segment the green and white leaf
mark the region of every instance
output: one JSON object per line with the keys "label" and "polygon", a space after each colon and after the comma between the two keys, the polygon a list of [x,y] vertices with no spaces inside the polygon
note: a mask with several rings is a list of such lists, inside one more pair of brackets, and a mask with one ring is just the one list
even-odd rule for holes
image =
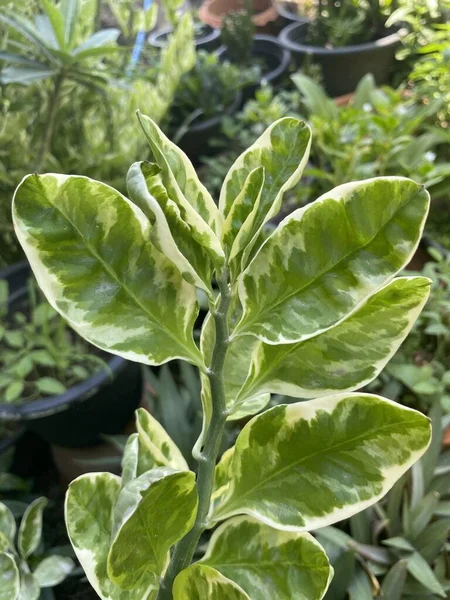
{"label": "green and white leaf", "polygon": [[201,365],[202,359],[193,339],[193,326],[197,313],[195,289],[184,281],[179,272],[149,241],[151,225],[142,211],[113,188],[85,177],[49,174],[26,176],[17,189],[13,201],[13,217],[15,230],[40,285],[50,303],[81,336],[102,349],[136,361],[148,364],[160,364],[177,357]]}
{"label": "green and white leaf", "polygon": [[37,580],[32,573],[30,573],[27,564],[22,564],[19,569],[20,577],[20,590],[19,595],[17,600],[38,600],[41,594],[39,584]]}
{"label": "green and white leaf", "polygon": [[128,437],[124,449],[121,463],[122,471],[122,485],[123,487],[138,476],[139,446],[139,437],[137,432]]}
{"label": "green and white leaf", "polygon": [[[252,146],[242,153],[231,167],[224,181],[220,194],[219,207],[226,221],[230,215],[239,215],[241,235],[235,238],[237,244],[231,254],[235,260],[245,250],[242,260],[244,266],[264,224],[279,212],[284,192],[292,188],[299,180],[308,160],[311,142],[311,129],[302,121],[289,116],[272,123]],[[250,178],[250,174],[261,167],[264,169],[263,187],[260,193],[254,189],[262,172],[255,174]],[[232,222],[228,221],[227,231],[232,230],[228,244],[237,231],[238,227],[232,227]],[[246,187],[248,191],[241,195]]]}
{"label": "green and white leaf", "polygon": [[170,467],[179,471],[189,471],[188,465],[181,452],[175,443],[170,437],[162,426],[149,412],[142,408],[136,410],[136,425],[138,433],[139,449],[137,474],[140,475],[145,472],[156,467]]}
{"label": "green and white leaf", "polygon": [[42,536],[42,530],[43,512],[48,502],[47,498],[42,497],[33,501],[27,508],[22,518],[19,529],[18,538],[18,547],[21,558],[26,559],[37,550]]}
{"label": "green and white leaf", "polygon": [[9,554],[5,552],[0,552],[0,600],[17,600],[20,588],[20,578],[18,569],[14,558]]}
{"label": "green and white leaf", "polygon": [[53,587],[60,584],[71,572],[75,566],[73,561],[69,557],[54,555],[45,558],[40,562],[34,571],[33,574],[41,588],[49,587]]}
{"label": "green and white leaf", "polygon": [[77,557],[91,585],[102,600],[134,600],[137,596],[143,600],[149,600],[153,598],[154,592],[153,584],[131,591],[122,590],[111,582],[107,574],[107,558],[110,547],[114,510],[121,487],[120,478],[108,473],[94,473],[81,476],[73,481],[70,485],[66,496],[65,511],[65,518],[69,537]]}
{"label": "green and white leaf", "polygon": [[167,138],[153,120],[138,111],[138,118],[151,149],[154,160],[161,169],[161,178],[171,200],[177,204],[180,210],[182,218],[191,228],[193,238],[209,252],[214,262],[218,265],[224,264],[224,253],[220,241],[222,225],[222,218],[218,209],[209,193],[200,181],[190,161],[183,151]]}
{"label": "green and white leaf", "polygon": [[13,545],[16,531],[16,524],[14,516],[11,511],[4,503],[0,502],[0,532],[4,534],[11,544]]}
{"label": "green and white leaf", "polygon": [[203,564],[196,563],[179,573],[175,580],[173,588],[173,594],[174,600],[250,600],[249,596],[235,583],[225,577],[216,570]]}
{"label": "green and white leaf", "polygon": [[137,162],[130,167],[127,177],[127,186],[130,197],[133,201],[146,215],[153,224],[151,232],[151,240],[155,245],[180,271],[186,281],[205,290],[208,294],[212,295],[211,281],[214,268],[206,249],[192,237],[192,228],[183,219],[180,208],[169,196],[162,180],[160,167],[156,163]]}
{"label": "green and white leaf", "polygon": [[403,342],[428,299],[431,281],[425,277],[396,278],[367,299],[362,305],[337,325],[315,336],[295,344],[271,345],[259,342],[253,354],[249,377],[241,390],[242,398],[263,392],[279,393],[302,398],[314,398],[338,392],[351,391],[358,389],[372,381],[382,370]]}
{"label": "green and white leaf", "polygon": [[361,394],[340,394],[288,405],[279,405],[252,419],[238,435],[228,472],[230,480],[228,492],[224,494],[210,516],[211,523],[239,514],[247,514],[273,527],[288,531],[306,531],[327,526],[363,510],[378,501],[407,470],[423,455],[430,441],[430,424],[428,419],[422,414],[375,395]]}
{"label": "green and white leaf", "polygon": [[321,600],[325,595],[334,572],[323,548],[309,533],[290,532],[277,530],[246,516],[239,516],[226,521],[213,533],[206,553],[200,562],[217,570],[224,576],[238,584],[248,595],[251,600],[265,600],[270,597],[279,600]]}
{"label": "green and white leaf", "polygon": [[344,184],[325,194],[315,202],[297,210],[286,218],[264,244],[242,276],[239,286],[239,293],[244,313],[234,332],[252,334],[268,344],[295,343],[317,335],[340,322],[376,291],[391,280],[410,260],[420,240],[429,204],[429,195],[423,187],[408,179],[397,177],[385,177]]}
{"label": "green and white leaf", "polygon": [[[108,574],[111,580],[121,588],[133,590],[147,582],[157,584],[167,565],[167,554],[171,546],[183,537],[193,526],[195,519],[198,499],[194,472],[185,471],[168,474],[151,483],[147,489],[141,492],[142,499],[134,511],[120,528],[112,543],[108,558]],[[141,477],[151,476],[151,472]]]}

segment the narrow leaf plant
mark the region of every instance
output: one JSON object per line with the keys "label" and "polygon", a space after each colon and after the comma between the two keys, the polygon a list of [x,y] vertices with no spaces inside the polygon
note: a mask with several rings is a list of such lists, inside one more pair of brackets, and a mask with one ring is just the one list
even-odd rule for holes
{"label": "narrow leaf plant", "polygon": [[[218,206],[200,181],[191,163],[148,116],[137,115],[150,146],[152,162],[133,163],[128,174],[128,197],[100,182],[82,176],[53,174],[29,175],[21,182],[12,201],[15,230],[48,301],[80,335],[99,348],[150,366],[181,358],[198,367],[202,382],[203,430],[192,452],[199,465],[195,474],[161,425],[143,409],[137,411],[137,432],[130,437],[124,452],[122,478],[108,473],[88,473],[71,482],[64,510],[71,543],[95,591],[102,600],[322,600],[334,574],[324,550],[309,532],[353,515],[377,502],[424,453],[430,441],[430,423],[424,415],[386,399],[357,390],[374,379],[401,345],[427,300],[431,281],[423,277],[395,277],[410,260],[420,240],[429,204],[428,192],[414,181],[399,177],[383,177],[341,185],[285,218],[268,238],[265,224],[279,212],[284,193],[298,183],[308,159],[312,135],[306,123],[289,117],[276,121],[234,163],[224,181]],[[233,447],[218,457],[227,420],[247,419]],[[196,287],[206,293],[210,307],[197,345],[192,331],[198,313]],[[298,399],[265,410],[273,392]]]}

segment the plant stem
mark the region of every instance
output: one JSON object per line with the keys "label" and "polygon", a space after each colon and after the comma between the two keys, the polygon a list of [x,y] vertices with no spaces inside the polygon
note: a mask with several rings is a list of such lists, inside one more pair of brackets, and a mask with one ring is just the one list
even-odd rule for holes
{"label": "plant stem", "polygon": [[65,77],[65,73],[61,72],[56,77],[54,87],[49,101],[48,114],[44,126],[44,130],[41,143],[37,161],[34,170],[39,173],[43,166],[46,156],[50,149],[53,137],[53,134],[56,122],[56,117],[59,104],[61,88]]}
{"label": "plant stem", "polygon": [[161,584],[157,600],[172,600],[172,588],[174,580],[178,573],[190,565],[200,538],[206,527],[207,518],[214,481],[215,467],[225,427],[227,415],[224,380],[224,365],[229,342],[228,315],[231,299],[227,280],[229,274],[225,271],[218,282],[220,293],[220,299],[217,309],[210,310],[215,321],[216,338],[208,377],[211,389],[212,407],[211,419],[205,435],[204,445],[200,455],[197,482],[199,501],[196,519],[193,527],[189,532],[175,547],[169,566]]}

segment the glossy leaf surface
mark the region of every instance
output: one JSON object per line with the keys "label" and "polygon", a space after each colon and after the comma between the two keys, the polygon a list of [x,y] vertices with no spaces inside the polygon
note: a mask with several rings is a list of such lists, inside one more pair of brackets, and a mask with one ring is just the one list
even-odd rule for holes
{"label": "glossy leaf surface", "polygon": [[285,532],[274,529],[247,516],[229,519],[215,531],[210,541],[207,552],[201,562],[214,568],[239,585],[252,600],[265,600],[270,597],[279,600],[321,600],[326,592],[333,572],[325,552],[318,542],[308,533]]}
{"label": "glossy leaf surface", "polygon": [[355,514],[379,500],[395,482],[425,452],[430,440],[430,421],[422,414],[374,395],[366,394],[339,394],[315,400],[288,405],[279,405],[252,419],[244,428],[238,437],[228,471],[230,479],[228,491],[222,497],[212,516],[212,520],[221,520],[233,515],[245,513],[273,527],[289,531],[303,531],[323,527]]}
{"label": "glossy leaf surface", "polygon": [[201,365],[201,358],[192,338],[192,330],[197,311],[195,289],[185,282],[178,271],[149,241],[150,223],[139,209],[113,188],[85,177],[47,174],[26,176],[15,192],[13,214],[15,229],[40,285],[51,305],[58,310],[75,330],[93,344],[103,349],[133,360],[150,364],[160,364],[176,357],[181,357]]}
{"label": "glossy leaf surface", "polygon": [[316,336],[295,344],[271,345],[260,342],[253,355],[249,378],[241,392],[243,397],[257,393],[270,392],[305,398],[313,398],[339,392],[356,390],[373,380],[381,371],[400,346],[420,313],[429,295],[431,281],[423,277],[395,279],[373,295],[362,305],[337,325]]}
{"label": "glossy leaf surface", "polygon": [[250,333],[271,344],[298,342],[316,335],[341,321],[370,295],[392,279],[395,274],[409,262],[419,242],[429,203],[429,195],[423,187],[408,179],[387,177],[345,184],[325,194],[317,201],[289,215],[265,243],[242,276],[239,293],[244,312],[236,331],[240,333]]}

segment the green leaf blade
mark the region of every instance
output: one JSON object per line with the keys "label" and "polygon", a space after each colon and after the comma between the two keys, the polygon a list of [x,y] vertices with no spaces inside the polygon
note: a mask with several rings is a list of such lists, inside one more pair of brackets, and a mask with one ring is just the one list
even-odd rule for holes
{"label": "green leaf blade", "polygon": [[[166,566],[167,553],[172,545],[187,533],[194,524],[198,500],[194,472],[181,472],[167,473],[161,469],[161,478],[151,481],[147,489],[141,492],[142,499],[129,518],[123,523],[113,541],[108,558],[108,573],[111,580],[122,589],[133,589],[147,582],[157,584]],[[141,477],[152,476],[152,471]]]}
{"label": "green leaf blade", "polygon": [[23,559],[27,559],[32,554],[36,551],[40,542],[42,534],[42,526],[43,512],[48,502],[47,498],[41,497],[32,502],[27,508],[22,518],[19,529],[18,538],[18,547],[20,554]]}
{"label": "green leaf blade", "polygon": [[1,583],[0,590],[0,600],[17,600],[20,589],[20,579],[19,572],[13,557],[9,554],[5,552],[0,552],[0,579]]}
{"label": "green leaf blade", "polygon": [[285,219],[265,243],[242,276],[238,292],[245,311],[235,333],[249,333],[270,344],[293,343],[312,337],[338,323],[369,296],[392,279],[410,260],[419,242],[429,204],[429,195],[423,187],[405,178],[387,177],[345,184],[325,194],[315,202],[293,213]]}
{"label": "green leaf blade", "polygon": [[326,526],[357,513],[378,501],[404,472],[425,452],[430,440],[430,422],[424,415],[377,396],[366,394],[338,394],[316,400],[275,407],[252,419],[244,428],[238,437],[228,471],[230,479],[229,487],[210,516],[212,522],[240,514],[250,515],[270,526],[288,531],[305,531]]}
{"label": "green leaf blade", "polygon": [[277,600],[290,600],[294,597],[298,600],[321,600],[327,591],[333,572],[324,550],[310,534],[280,531],[269,527],[249,517],[244,516],[230,519],[220,526],[214,533],[210,541],[207,552],[200,562],[215,569],[240,586],[252,600],[266,600],[266,598],[277,598]]}
{"label": "green leaf blade", "polygon": [[142,212],[113,188],[85,177],[47,174],[27,176],[18,187],[14,196],[13,220],[17,235],[28,257],[40,286],[50,303],[81,336],[102,349],[145,364],[161,364],[176,357],[183,358],[196,364],[202,364],[202,359],[193,339],[193,326],[198,310],[194,288],[185,282],[171,263],[148,242],[150,224]]}
{"label": "green leaf blade", "polygon": [[250,600],[249,596],[236,584],[222,575],[214,569],[208,566],[196,563],[179,573],[174,582],[173,591],[174,600]]}
{"label": "green leaf blade", "polygon": [[356,390],[372,381],[384,368],[406,337],[429,297],[431,281],[424,277],[396,278],[379,290],[339,324],[317,335],[296,344],[271,345],[260,342],[253,355],[249,377],[241,391],[242,395],[267,392],[284,394],[301,398],[314,398],[339,392]]}

